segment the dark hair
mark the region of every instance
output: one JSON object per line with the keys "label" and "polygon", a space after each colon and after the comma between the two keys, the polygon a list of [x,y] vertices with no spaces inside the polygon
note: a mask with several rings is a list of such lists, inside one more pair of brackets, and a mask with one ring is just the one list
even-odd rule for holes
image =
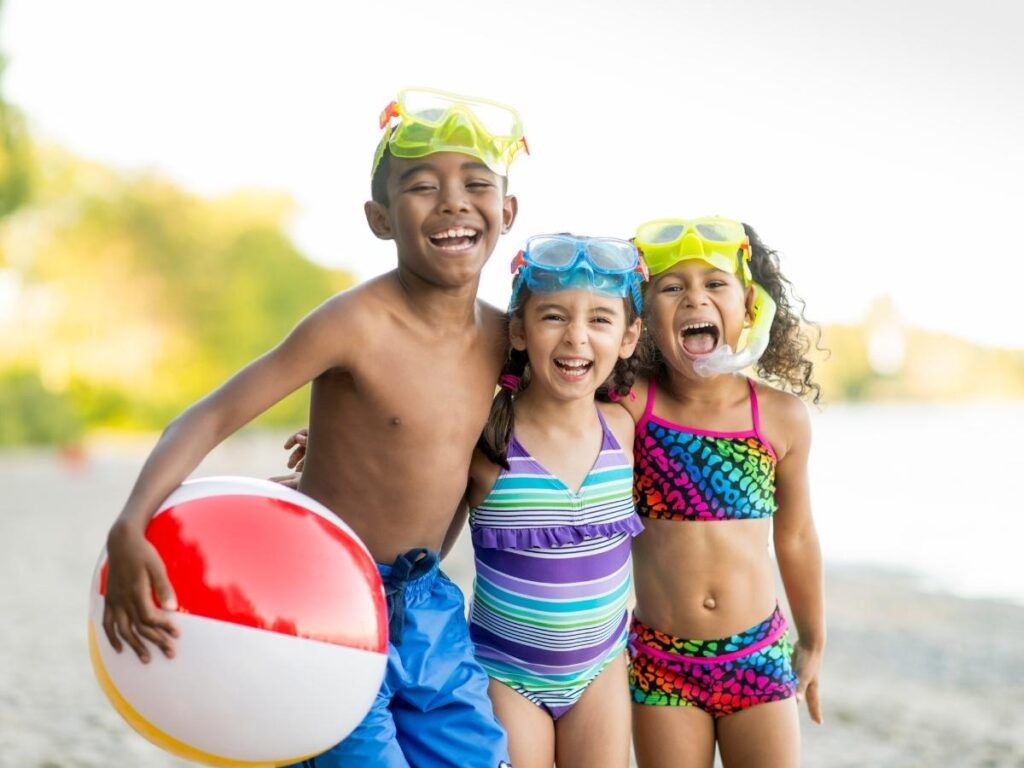
{"label": "dark hair", "polygon": [[[516,350],[509,345],[506,361],[501,372],[501,377],[510,376],[519,377],[519,386],[514,390],[502,386],[493,401],[488,419],[476,446],[491,462],[509,470],[507,456],[508,446],[514,430],[514,396],[528,387],[530,379],[529,360],[525,351]],[[596,393],[597,398],[606,401],[613,399],[614,395],[626,396],[631,390],[639,364],[633,356],[625,359],[618,359],[608,379],[600,385]],[[521,284],[517,293],[513,291],[516,301],[504,323],[505,335],[508,339],[512,316],[523,320],[526,303],[531,294],[527,286]],[[626,328],[638,318],[631,297],[624,300],[626,311]]]}
{"label": "dark hair", "polygon": [[[383,149],[381,158],[373,172],[371,180],[371,199],[375,202],[386,207],[390,205],[387,190],[387,183],[390,170],[390,160],[392,156],[389,148],[386,144]],[[507,194],[508,184],[508,177],[499,175],[503,195]]]}
{"label": "dark hair", "polygon": [[379,162],[373,172],[371,182],[371,197],[373,201],[387,207],[389,203],[387,192],[387,182],[390,169],[390,162],[391,154],[388,146],[385,145]]}
{"label": "dark hair", "polygon": [[[812,347],[819,349],[820,334],[815,323],[808,322],[804,316],[805,302],[794,294],[790,281],[781,273],[778,252],[766,246],[752,226],[743,223],[751,248],[750,268],[754,281],[761,285],[776,303],[777,309],[770,331],[768,347],[754,367],[759,377],[790,391],[800,397],[810,396],[811,402],[818,403],[821,395],[821,386],[813,380],[813,363],[808,356]],[[668,370],[664,360],[645,324],[637,351],[639,374],[650,379],[665,378]]]}

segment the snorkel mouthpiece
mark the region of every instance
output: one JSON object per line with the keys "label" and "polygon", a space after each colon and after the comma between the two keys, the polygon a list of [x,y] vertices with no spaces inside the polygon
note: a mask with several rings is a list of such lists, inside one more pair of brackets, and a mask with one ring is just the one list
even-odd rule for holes
{"label": "snorkel mouthpiece", "polygon": [[695,360],[693,366],[696,373],[704,377],[711,377],[721,374],[738,372],[756,363],[764,353],[769,343],[771,326],[777,310],[776,302],[772,298],[759,284],[753,283],[755,293],[752,324],[747,334],[747,344],[735,353],[727,343],[722,345],[706,356]]}

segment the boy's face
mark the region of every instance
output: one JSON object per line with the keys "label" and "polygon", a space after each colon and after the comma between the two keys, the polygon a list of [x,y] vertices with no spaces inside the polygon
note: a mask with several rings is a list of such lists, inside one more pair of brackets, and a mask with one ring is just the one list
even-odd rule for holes
{"label": "boy's face", "polygon": [[504,180],[474,157],[458,153],[443,152],[412,159],[391,157],[387,184],[388,206],[370,200],[365,207],[368,223],[378,238],[395,240],[400,267],[412,272],[430,284],[446,287],[457,287],[475,281],[496,245],[499,235],[509,230],[515,218],[518,204],[514,197],[504,194]]}

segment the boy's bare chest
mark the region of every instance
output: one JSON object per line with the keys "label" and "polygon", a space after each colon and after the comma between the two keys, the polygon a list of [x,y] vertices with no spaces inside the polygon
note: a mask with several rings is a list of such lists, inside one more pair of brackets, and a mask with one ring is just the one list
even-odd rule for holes
{"label": "boy's bare chest", "polygon": [[489,360],[477,350],[458,355],[439,348],[433,355],[428,348],[415,349],[405,348],[384,359],[367,360],[353,373],[354,407],[358,408],[362,419],[370,420],[399,440],[442,440],[475,441],[487,419],[499,369],[499,360]]}

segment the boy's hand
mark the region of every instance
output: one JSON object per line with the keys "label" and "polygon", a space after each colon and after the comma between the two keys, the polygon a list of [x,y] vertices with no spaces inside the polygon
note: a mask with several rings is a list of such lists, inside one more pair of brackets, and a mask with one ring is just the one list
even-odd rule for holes
{"label": "boy's hand", "polygon": [[288,469],[294,469],[297,474],[303,472],[308,436],[308,428],[302,428],[288,438],[284,445],[284,449],[294,448],[287,462]]}
{"label": "boy's hand", "polygon": [[821,712],[819,678],[823,657],[823,651],[805,647],[798,642],[794,648],[793,659],[793,667],[799,681],[796,695],[796,699],[798,703],[806,699],[808,712],[812,720],[818,724],[822,724],[823,720]]}
{"label": "boy's hand", "polygon": [[[139,529],[115,524],[109,535],[107,544],[108,566],[103,625],[107,637],[116,652],[122,651],[122,640],[127,643],[145,664],[150,660],[150,650],[142,640],[148,640],[159,648],[170,659],[174,654],[172,639],[178,636],[178,631],[166,613],[177,609],[177,604],[162,561],[156,550]],[[161,607],[153,602],[154,591]]]}
{"label": "boy's hand", "polygon": [[298,490],[299,482],[302,476],[301,472],[296,472],[285,475],[275,476],[268,478],[270,481],[278,483],[293,489]]}

